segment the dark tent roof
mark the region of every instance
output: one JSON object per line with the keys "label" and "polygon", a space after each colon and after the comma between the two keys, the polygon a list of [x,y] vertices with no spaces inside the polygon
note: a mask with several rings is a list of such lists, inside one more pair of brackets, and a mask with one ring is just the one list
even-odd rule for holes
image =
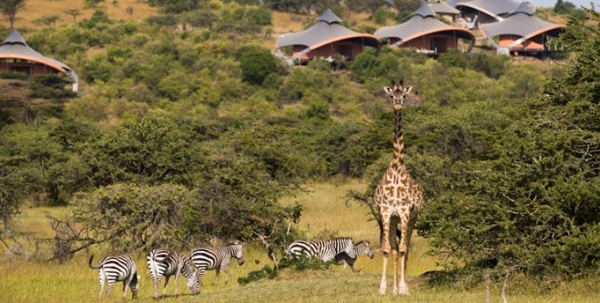
{"label": "dark tent roof", "polygon": [[522,37],[523,41],[544,33],[554,36],[558,36],[558,35],[566,25],[552,23],[545,21],[533,16],[534,10],[527,3],[523,2],[504,20],[494,23],[479,26],[483,35],[489,39],[496,36],[505,35],[514,35]]}
{"label": "dark tent roof", "polygon": [[445,2],[452,7],[456,7],[458,3],[466,2],[470,2],[475,0],[449,0]]}
{"label": "dark tent roof", "polygon": [[375,36],[368,34],[355,32],[347,28],[340,24],[342,20],[329,9],[327,9],[320,17],[316,19],[316,24],[312,27],[302,32],[286,34],[280,36],[276,43],[276,49],[286,46],[295,45],[303,45],[312,50],[333,42],[355,38],[359,38],[364,39],[364,44],[369,46],[378,47],[380,42]]}
{"label": "dark tent roof", "polygon": [[508,14],[514,10],[519,6],[519,2],[511,0],[476,0],[472,1],[458,1],[455,6],[455,7],[459,9],[462,7],[468,7],[475,10],[482,12],[492,17],[495,17]]}
{"label": "dark tent roof", "polygon": [[14,28],[9,35],[4,41],[0,43],[0,59],[7,58],[11,58],[27,60],[40,63],[51,67],[60,72],[64,73],[71,78],[74,83],[78,83],[78,78],[74,71],[66,65],[56,60],[44,56],[32,49],[25,41],[19,32]]}
{"label": "dark tent roof", "polygon": [[433,0],[428,2],[428,5],[434,13],[439,14],[451,14],[456,15],[460,14],[460,11],[452,6],[446,3],[439,0]]}
{"label": "dark tent roof", "polygon": [[400,43],[405,43],[416,38],[424,36],[428,34],[447,31],[453,31],[460,38],[474,40],[474,35],[466,28],[450,26],[435,18],[434,14],[427,4],[428,3],[423,3],[418,10],[413,13],[411,19],[401,24],[380,28],[373,34],[380,39],[391,38],[395,38],[400,39]]}

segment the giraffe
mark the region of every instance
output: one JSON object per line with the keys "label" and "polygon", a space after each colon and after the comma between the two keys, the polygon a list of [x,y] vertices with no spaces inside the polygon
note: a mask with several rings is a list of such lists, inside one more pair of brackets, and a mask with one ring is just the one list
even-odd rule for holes
{"label": "giraffe", "polygon": [[[389,252],[392,250],[393,267],[394,271],[393,295],[409,295],[409,290],[406,281],[406,270],[409,244],[413,229],[417,220],[418,212],[423,200],[422,193],[417,183],[411,176],[405,164],[403,151],[404,147],[402,124],[402,108],[406,97],[411,90],[413,86],[404,86],[401,79],[397,85],[392,79],[392,87],[384,87],[385,92],[390,96],[394,110],[395,118],[394,155],[392,160],[380,181],[374,193],[374,200],[379,209],[382,221],[383,231],[381,247],[383,254],[383,271],[380,285],[379,294],[384,295],[387,287],[386,272]],[[400,223],[400,242],[398,246],[395,233]],[[398,272],[398,259],[400,259],[400,272]],[[390,228],[393,232],[390,237]],[[400,279],[398,284],[398,275]]]}

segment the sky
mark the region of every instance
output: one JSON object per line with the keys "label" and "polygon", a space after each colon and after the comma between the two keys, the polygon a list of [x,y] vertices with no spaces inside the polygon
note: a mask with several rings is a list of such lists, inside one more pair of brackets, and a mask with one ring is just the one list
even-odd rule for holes
{"label": "sky", "polygon": [[[600,7],[600,0],[563,0],[563,2],[570,2],[574,4],[577,8],[584,7],[591,8],[590,3],[595,3],[593,4],[597,7],[596,8]],[[527,1],[533,5],[537,7],[554,7],[557,2],[557,0],[525,0]]]}

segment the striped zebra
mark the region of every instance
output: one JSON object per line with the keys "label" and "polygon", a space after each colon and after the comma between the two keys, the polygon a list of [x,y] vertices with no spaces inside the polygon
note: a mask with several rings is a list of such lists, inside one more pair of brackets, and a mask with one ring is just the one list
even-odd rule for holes
{"label": "striped zebra", "polygon": [[98,269],[100,286],[99,296],[102,297],[104,285],[104,281],[107,280],[107,297],[109,296],[116,281],[123,281],[123,298],[126,298],[127,289],[130,288],[132,292],[132,298],[135,299],[139,289],[138,280],[139,278],[134,260],[130,255],[126,254],[125,255],[113,256],[108,256],[101,260],[98,266],[93,266],[92,262],[95,255],[91,255],[88,262],[89,267],[93,269]]}
{"label": "striped zebra", "polygon": [[360,270],[355,270],[354,265],[357,258],[362,255],[366,255],[372,259],[375,257],[371,249],[370,242],[365,240],[363,240],[354,244],[354,249],[356,257],[352,258],[345,252],[340,253],[335,256],[335,260],[337,265],[344,265],[343,272],[349,264],[353,272],[360,272]]}
{"label": "striped zebra", "polygon": [[334,260],[336,255],[344,252],[351,257],[356,257],[352,238],[344,237],[340,238],[335,238],[324,241],[314,241],[296,240],[289,245],[287,251],[288,256],[295,257],[302,254],[309,258],[317,257],[324,262],[326,262]]}
{"label": "striped zebra", "polygon": [[199,286],[196,274],[196,268],[187,256],[178,254],[176,251],[170,250],[156,249],[151,251],[147,257],[147,262],[154,286],[154,297],[158,299],[158,287],[162,278],[165,277],[165,282],[163,290],[163,296],[165,295],[170,277],[174,275],[175,277],[175,295],[178,295],[178,281],[180,272],[186,279],[187,285],[192,291],[194,295],[199,294]]}
{"label": "striped zebra", "polygon": [[227,274],[226,283],[229,279],[229,272],[228,265],[231,259],[232,258],[236,258],[239,265],[243,265],[244,263],[242,244],[236,241],[235,242],[219,247],[197,248],[192,250],[190,254],[190,258],[198,270],[198,279],[200,283],[206,270],[216,270],[216,277],[215,284],[219,283],[218,282],[220,270],[222,270]]}

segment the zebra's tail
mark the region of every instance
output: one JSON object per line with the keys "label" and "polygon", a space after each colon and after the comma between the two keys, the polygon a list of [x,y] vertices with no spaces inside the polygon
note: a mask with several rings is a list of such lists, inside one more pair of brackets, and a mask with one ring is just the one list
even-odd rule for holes
{"label": "zebra's tail", "polygon": [[94,255],[92,254],[89,259],[88,262],[89,267],[93,269],[97,269],[100,267],[96,267],[92,265],[92,260],[93,262]]}
{"label": "zebra's tail", "polygon": [[147,258],[148,263],[152,279],[155,283],[158,276],[158,272],[157,263],[158,261],[155,256],[154,252],[153,250]]}

